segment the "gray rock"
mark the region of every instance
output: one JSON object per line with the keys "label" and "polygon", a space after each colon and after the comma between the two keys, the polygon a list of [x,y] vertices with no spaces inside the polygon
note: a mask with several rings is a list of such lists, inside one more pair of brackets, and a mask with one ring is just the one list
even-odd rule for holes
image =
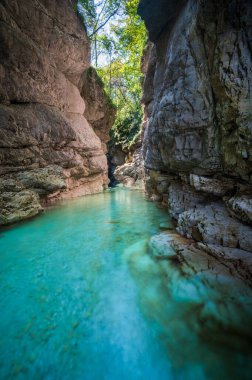
{"label": "gray rock", "polygon": [[252,200],[251,196],[244,195],[242,196],[236,196],[229,199],[226,203],[229,213],[242,221],[247,223],[252,224]]}
{"label": "gray rock", "polygon": [[235,183],[233,180],[229,179],[218,179],[201,176],[196,175],[191,173],[190,178],[190,182],[191,186],[195,188],[197,191],[201,191],[204,192],[218,196],[223,196],[228,192],[234,189]]}
{"label": "gray rock", "polygon": [[[251,98],[249,94],[252,73],[250,69],[251,65],[251,57],[249,50],[251,35],[250,21],[252,10],[252,3],[248,0],[241,0],[239,13],[235,10],[232,3],[218,4],[211,1],[198,4],[192,0],[187,1],[182,5],[166,0],[161,1],[159,8],[154,1],[141,0],[140,5],[140,13],[144,19],[151,35],[155,35],[155,45],[149,58],[151,69],[147,72],[145,82],[152,83],[153,91],[151,113],[147,111],[148,117],[144,140],[144,151],[145,165],[148,169],[159,170],[166,172],[187,172],[205,176],[220,173],[229,176],[235,175],[247,181],[249,180],[252,154],[251,147]],[[160,11],[165,19],[173,16],[173,22],[163,25],[154,21]],[[144,94],[143,99],[149,111],[150,99]],[[149,85],[144,88],[145,92],[151,90]],[[222,18],[223,11],[227,17]]]}
{"label": "gray rock", "polygon": [[208,196],[204,193],[196,192],[193,188],[188,185],[174,182],[170,187],[168,191],[169,197],[168,201],[169,205],[169,210],[173,218],[178,219],[179,215],[185,211],[189,209],[193,209],[200,205],[204,205],[208,200]]}
{"label": "gray rock", "polygon": [[[151,42],[144,55],[142,71],[145,75],[143,101],[145,108],[143,151],[146,174],[146,191],[150,199],[157,198],[169,207],[169,212],[178,222],[178,232],[206,244],[213,244],[232,249],[252,250],[251,240],[252,232],[251,228],[243,223],[251,224],[251,195],[252,131],[251,127],[252,113],[252,100],[251,96],[252,70],[251,46],[252,34],[251,24],[252,12],[252,2],[248,0],[241,0],[237,9],[235,2],[197,1],[191,0],[174,2],[170,0],[140,0],[139,12],[146,24]],[[159,175],[167,176],[167,180],[158,180]]]}
{"label": "gray rock", "polygon": [[123,165],[117,167],[114,172],[113,174],[117,181],[124,184],[125,186],[130,187],[137,185],[138,186],[143,187],[145,175],[143,163],[142,151],[141,148],[135,150],[134,154],[133,154],[131,162],[128,162]]}
{"label": "gray rock", "polygon": [[125,160],[127,155],[122,149],[121,147],[117,146],[111,148],[113,149],[109,151],[111,158],[111,163],[116,166],[121,166],[125,164]]}
{"label": "gray rock", "polygon": [[179,215],[177,231],[184,236],[206,243],[218,245],[226,247],[239,248],[248,251],[252,251],[252,232],[251,227],[244,225],[231,217],[229,215],[222,203],[213,203],[206,206],[188,210]]}

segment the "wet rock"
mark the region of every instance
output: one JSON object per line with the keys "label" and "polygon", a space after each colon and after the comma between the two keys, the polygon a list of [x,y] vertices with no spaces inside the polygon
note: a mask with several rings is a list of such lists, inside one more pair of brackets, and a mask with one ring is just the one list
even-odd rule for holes
{"label": "wet rock", "polygon": [[157,192],[160,194],[166,194],[168,190],[169,186],[169,182],[165,180],[162,180],[158,182],[156,188]]}
{"label": "wet rock", "polygon": [[159,174],[153,177],[155,177],[155,187],[157,192],[162,195],[167,193],[169,188],[169,186],[171,183],[171,177],[168,175],[163,174]]}
{"label": "wet rock", "polygon": [[176,253],[173,248],[172,243],[174,239],[183,240],[179,235],[170,233],[162,232],[162,233],[152,236],[148,244],[149,249],[152,255],[156,258],[161,259],[165,259],[174,258],[176,257]]}
{"label": "wet rock", "polygon": [[152,194],[149,198],[150,200],[154,202],[158,202],[161,203],[162,201],[162,196],[158,194]]}

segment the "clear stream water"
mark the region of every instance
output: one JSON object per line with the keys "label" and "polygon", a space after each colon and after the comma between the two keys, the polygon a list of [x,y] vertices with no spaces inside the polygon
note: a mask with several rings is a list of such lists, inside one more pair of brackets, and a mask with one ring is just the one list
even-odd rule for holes
{"label": "clear stream water", "polygon": [[35,219],[11,227],[0,232],[0,282],[1,286],[0,301],[0,379],[101,380],[158,380],[245,379],[250,368],[247,354],[242,354],[237,347],[228,348],[219,344],[202,340],[196,330],[191,328],[192,317],[196,322],[197,309],[193,309],[193,316],[187,318],[188,303],[170,299],[157,263],[151,259],[144,248],[146,239],[158,232],[159,224],[168,220],[167,212],[146,201],[142,192],[120,189],[61,203]]}

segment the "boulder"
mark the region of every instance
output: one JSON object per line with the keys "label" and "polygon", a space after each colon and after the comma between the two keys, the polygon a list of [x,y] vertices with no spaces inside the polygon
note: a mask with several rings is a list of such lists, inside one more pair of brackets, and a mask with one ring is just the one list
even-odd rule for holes
{"label": "boulder", "polygon": [[34,192],[29,190],[24,190],[16,192],[0,192],[0,226],[9,224],[23,220],[33,217],[42,211],[42,208],[40,204],[38,195]]}

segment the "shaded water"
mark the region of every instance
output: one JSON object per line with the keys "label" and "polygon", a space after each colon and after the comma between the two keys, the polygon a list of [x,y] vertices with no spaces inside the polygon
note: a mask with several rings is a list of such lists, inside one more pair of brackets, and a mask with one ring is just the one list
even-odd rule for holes
{"label": "shaded water", "polygon": [[[114,191],[65,202],[33,220],[12,227],[0,233],[0,279],[1,283],[0,304],[1,315],[0,320],[0,379],[105,380],[153,380],[228,379],[239,373],[244,380],[249,369],[247,353],[241,354],[238,347],[225,348],[201,339],[196,329],[191,329],[191,323],[197,324],[197,305],[191,309],[191,302],[173,302],[162,280],[161,268],[146,254],[146,240],[157,232],[160,223],[168,220],[168,214],[145,200],[142,192],[119,189]],[[236,373],[230,363],[230,358],[235,363]],[[188,306],[192,312],[188,320]]]}

